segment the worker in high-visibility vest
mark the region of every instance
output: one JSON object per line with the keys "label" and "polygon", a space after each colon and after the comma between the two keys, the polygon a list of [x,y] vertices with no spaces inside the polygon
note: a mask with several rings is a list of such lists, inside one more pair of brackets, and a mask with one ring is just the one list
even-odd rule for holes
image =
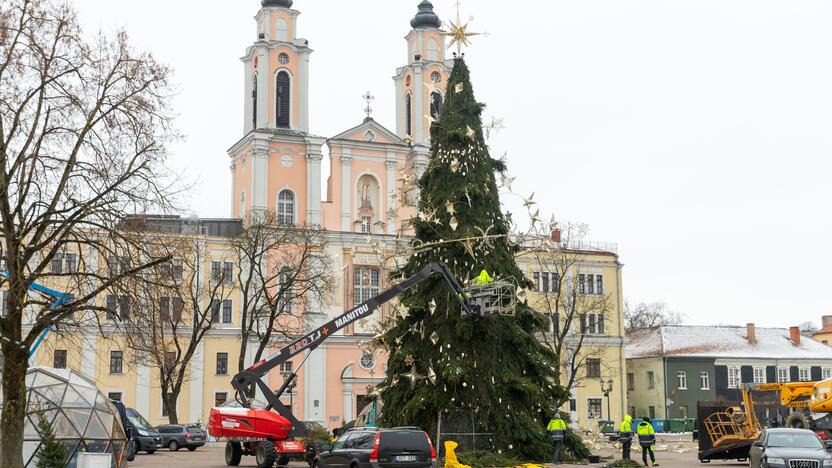
{"label": "worker in high-visibility vest", "polygon": [[637,427],[637,431],[640,445],[642,449],[642,458],[645,466],[649,466],[647,460],[648,452],[653,466],[659,466],[655,459],[654,445],[655,443],[655,431],[648,417],[644,417]]}
{"label": "worker in high-visibility vest", "polygon": [[486,286],[494,281],[492,277],[488,274],[487,270],[483,269],[477,278],[472,282],[476,285],[481,286]]}
{"label": "worker in high-visibility vest", "polygon": [[624,419],[620,425],[619,432],[619,440],[622,444],[622,459],[626,460],[630,460],[630,453],[633,434],[632,431],[632,424],[631,426],[632,419],[630,415],[625,415]]}
{"label": "worker in high-visibility vest", "polygon": [[549,421],[547,428],[550,437],[554,444],[554,464],[562,464],[562,452],[561,454],[562,446],[565,438],[566,428],[566,422],[561,418],[560,413],[555,413],[554,417]]}

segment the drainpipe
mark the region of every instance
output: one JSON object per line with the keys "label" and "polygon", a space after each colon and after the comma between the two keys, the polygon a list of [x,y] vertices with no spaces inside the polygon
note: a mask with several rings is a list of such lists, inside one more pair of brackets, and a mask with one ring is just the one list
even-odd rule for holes
{"label": "drainpipe", "polygon": [[665,419],[669,419],[669,410],[667,402],[668,389],[667,370],[667,357],[662,357],[663,364],[663,368],[664,388],[663,403],[665,410]]}
{"label": "drainpipe", "polygon": [[621,394],[621,410],[622,420],[628,414],[627,387],[626,347],[627,339],[624,329],[623,311],[622,308],[623,302],[622,279],[622,269],[623,265],[617,262],[617,290],[618,294],[617,307],[617,315],[619,318],[619,336],[621,337],[620,358],[620,365],[622,370],[620,390]]}

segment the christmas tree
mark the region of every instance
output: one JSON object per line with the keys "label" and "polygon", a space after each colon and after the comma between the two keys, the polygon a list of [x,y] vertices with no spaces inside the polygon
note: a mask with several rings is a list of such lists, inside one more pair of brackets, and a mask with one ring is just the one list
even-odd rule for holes
{"label": "christmas tree", "polygon": [[41,445],[38,453],[37,468],[61,468],[66,466],[67,458],[67,449],[63,442],[56,440],[54,430],[48,419],[42,413],[38,420],[38,429],[41,439]]}
{"label": "christmas tree", "polygon": [[[545,423],[553,414],[552,402],[564,397],[564,390],[551,382],[558,368],[551,351],[539,342],[536,334],[545,330],[546,318],[519,302],[513,316],[495,315],[478,319],[463,318],[456,298],[440,277],[434,276],[401,297],[402,310],[380,340],[389,350],[387,379],[379,388],[384,405],[382,423],[389,426],[418,426],[435,435],[440,415],[444,421],[465,420],[467,427],[479,432],[493,434],[488,438],[494,449],[516,454],[527,459],[543,460],[553,450],[545,432]],[[418,205],[419,215],[412,222],[415,232],[414,253],[394,277],[410,276],[432,262],[444,261],[458,279],[465,280],[475,278],[485,269],[493,279],[511,283],[520,292],[532,286],[517,265],[514,257],[518,250],[509,237],[509,224],[501,209],[495,173],[506,170],[503,162],[491,158],[484,139],[481,117],[483,106],[475,100],[467,66],[462,58],[457,58],[448,82],[443,112],[431,127],[432,157],[419,183],[421,194]]]}

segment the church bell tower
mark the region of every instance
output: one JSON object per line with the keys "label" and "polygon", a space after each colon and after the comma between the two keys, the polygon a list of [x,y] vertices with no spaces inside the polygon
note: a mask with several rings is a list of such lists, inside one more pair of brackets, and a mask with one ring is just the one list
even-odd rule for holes
{"label": "church bell tower", "polygon": [[409,137],[416,144],[426,144],[430,138],[429,131],[428,116],[436,118],[441,111],[447,80],[453,64],[445,61],[445,43],[441,22],[430,1],[424,0],[418,6],[417,14],[410,23],[412,29],[405,38],[407,45],[407,65],[398,69],[394,79],[396,90],[396,131],[398,136],[404,139]]}

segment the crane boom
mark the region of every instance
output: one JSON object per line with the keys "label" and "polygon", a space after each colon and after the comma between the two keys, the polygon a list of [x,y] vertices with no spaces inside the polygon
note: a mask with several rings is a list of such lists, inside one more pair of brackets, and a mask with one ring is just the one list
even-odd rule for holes
{"label": "crane boom", "polygon": [[438,262],[427,265],[417,273],[310,332],[277,352],[256,363],[232,378],[232,386],[237,393],[237,400],[245,407],[249,407],[248,401],[240,396],[252,385],[256,385],[264,395],[269,406],[291,422],[293,435],[297,435],[302,425],[280,401],[280,397],[297,376],[295,370],[286,378],[281,388],[273,392],[262,379],[268,372],[302,352],[311,352],[319,346],[328,338],[348,325],[371,315],[383,305],[408,290],[435,274],[440,274],[452,290],[461,307],[464,316],[473,318],[480,316],[480,307],[469,300],[463,288],[444,263]]}
{"label": "crane boom", "polygon": [[[52,309],[56,309],[62,306],[74,298],[72,294],[61,292],[33,282],[28,289],[48,296],[54,300],[50,306]],[[51,330],[51,326],[47,326],[32,346],[29,352],[29,358],[31,358],[34,354],[47,335]],[[4,279],[8,279],[8,271],[0,271],[0,277]]]}

